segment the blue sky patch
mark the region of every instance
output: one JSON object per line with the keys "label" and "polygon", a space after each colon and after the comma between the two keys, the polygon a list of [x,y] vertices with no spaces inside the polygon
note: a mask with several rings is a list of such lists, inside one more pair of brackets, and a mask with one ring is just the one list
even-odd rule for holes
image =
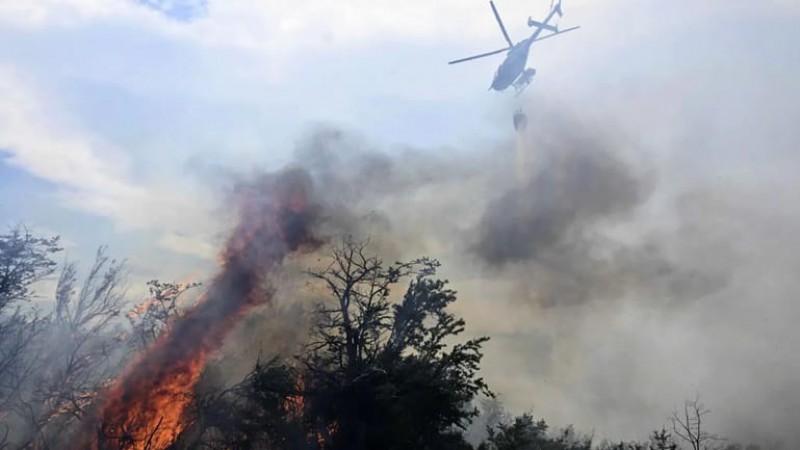
{"label": "blue sky patch", "polygon": [[6,149],[0,148],[0,193],[11,193],[15,191],[22,192],[30,192],[31,189],[37,191],[54,188],[55,184],[47,180],[45,180],[30,174],[26,171],[20,169],[9,163],[12,154]]}
{"label": "blue sky patch", "polygon": [[171,19],[183,22],[189,22],[207,14],[208,4],[208,0],[135,0],[139,3],[152,9],[159,11]]}

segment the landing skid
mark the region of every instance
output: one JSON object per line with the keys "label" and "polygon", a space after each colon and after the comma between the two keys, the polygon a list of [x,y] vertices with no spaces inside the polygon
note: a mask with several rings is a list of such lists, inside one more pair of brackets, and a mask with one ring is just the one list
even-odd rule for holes
{"label": "landing skid", "polygon": [[514,81],[513,85],[516,91],[515,97],[518,97],[532,81],[532,80],[536,73],[536,70],[532,68],[528,68],[522,73],[516,81]]}

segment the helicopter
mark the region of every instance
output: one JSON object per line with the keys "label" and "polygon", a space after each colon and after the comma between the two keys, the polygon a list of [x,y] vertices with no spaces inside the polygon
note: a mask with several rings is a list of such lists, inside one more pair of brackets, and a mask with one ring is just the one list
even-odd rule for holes
{"label": "helicopter", "polygon": [[[493,55],[508,51],[506,58],[496,71],[489,90],[502,91],[513,85],[517,96],[530,84],[537,71],[532,68],[525,68],[532,43],[580,28],[577,26],[559,31],[558,26],[549,24],[550,20],[557,14],[563,17],[562,0],[558,0],[558,4],[552,5],[549,13],[543,22],[538,22],[529,17],[527,23],[528,27],[536,27],[535,31],[527,38],[522,40],[515,44],[510,38],[501,19],[494,2],[490,0],[490,5],[503,35],[509,46],[501,49],[452,61],[447,64],[455,64]],[[551,34],[540,37],[541,32],[550,30]]]}

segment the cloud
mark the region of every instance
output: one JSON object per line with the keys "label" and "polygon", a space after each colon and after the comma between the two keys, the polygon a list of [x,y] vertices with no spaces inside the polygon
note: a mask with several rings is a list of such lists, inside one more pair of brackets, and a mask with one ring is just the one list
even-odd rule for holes
{"label": "cloud", "polygon": [[[196,256],[207,255],[207,241],[215,229],[212,221],[207,219],[208,199],[194,195],[185,189],[185,184],[161,185],[144,185],[133,177],[128,153],[70,123],[53,99],[45,99],[19,72],[3,66],[0,70],[0,97],[5,100],[0,106],[0,145],[8,154],[6,163],[54,184],[57,197],[64,206],[109,219],[122,231],[143,230],[176,230],[186,233],[178,246],[173,234],[167,233],[160,242],[171,249]],[[198,239],[197,249],[189,249],[189,239]]]}
{"label": "cloud", "polygon": [[202,259],[211,260],[216,256],[216,248],[209,243],[196,237],[192,237],[176,233],[170,232],[162,235],[156,243],[161,247],[185,255],[196,256]]}
{"label": "cloud", "polygon": [[[303,49],[353,47],[368,48],[379,42],[405,42],[411,45],[427,45],[433,41],[465,46],[500,46],[504,43],[487,4],[479,1],[466,3],[459,0],[426,1],[358,0],[340,3],[323,0],[304,0],[296,2],[254,2],[250,0],[134,0],[122,1],[83,0],[42,0],[35,2],[0,2],[0,25],[26,29],[43,29],[51,27],[83,27],[98,23],[128,25],[170,38],[202,45],[232,47],[265,53],[286,56]],[[595,38],[610,38],[621,35],[637,39],[666,32],[678,24],[696,23],[718,15],[722,4],[729,13],[750,14],[759,8],[772,10],[775,14],[798,13],[795,1],[778,0],[755,5],[751,2],[705,2],[691,7],[680,15],[660,13],[675,11],[673,3],[664,1],[645,6],[630,0],[617,0],[600,5],[584,0],[569,3],[563,24],[580,24]],[[524,21],[529,16],[543,16],[547,13],[548,3],[497,1],[497,7],[512,38],[520,39],[530,32]],[[623,34],[607,23],[622,14],[627,18]],[[475,51],[486,51],[490,48],[475,48]]]}
{"label": "cloud", "polygon": [[81,25],[96,20],[106,19],[124,14],[130,14],[135,11],[127,1],[111,2],[100,0],[42,0],[34,2],[6,1],[0,2],[0,24],[27,29],[39,29],[50,26],[70,26]]}
{"label": "cloud", "polygon": [[[108,147],[89,136],[75,131],[61,121],[53,105],[47,105],[23,79],[22,75],[4,66],[0,71],[0,95],[5,100],[0,106],[0,146],[8,149],[10,163],[35,175],[63,186],[71,191],[78,202],[81,198],[97,204],[105,204],[109,198],[134,197],[142,194],[141,188],[124,181],[125,164],[118,150]],[[103,149],[106,157],[101,157]]]}
{"label": "cloud", "polygon": [[[7,26],[34,29],[83,26],[99,21],[120,22],[135,22],[148,29],[169,35],[207,44],[230,45],[253,49],[278,50],[285,47],[292,48],[339,45],[371,46],[376,42],[403,39],[424,42],[434,39],[467,39],[471,37],[491,39],[500,46],[503,42],[487,4],[476,2],[467,5],[457,0],[445,0],[433,3],[420,0],[401,2],[390,0],[357,0],[341,3],[324,0],[307,0],[289,3],[281,2],[255,2],[248,0],[207,1],[203,0],[144,0],[111,2],[99,0],[44,0],[36,2],[0,2],[0,17]],[[547,4],[535,6],[514,2],[499,2],[499,7],[509,29],[518,35],[529,32],[523,21],[529,14],[544,15],[547,11]],[[188,23],[174,23],[173,18],[192,18]],[[585,5],[580,2],[573,6],[578,10]]]}

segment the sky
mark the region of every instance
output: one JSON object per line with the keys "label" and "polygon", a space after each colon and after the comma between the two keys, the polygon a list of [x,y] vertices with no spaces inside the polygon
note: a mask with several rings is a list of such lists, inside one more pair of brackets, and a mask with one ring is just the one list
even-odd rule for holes
{"label": "sky", "polygon": [[[503,392],[523,392],[506,401],[517,411],[532,407],[547,418],[615,436],[634,436],[644,419],[656,426],[682,398],[703,390],[710,404],[752,405],[759,410],[777,402],[787,415],[799,414],[800,400],[772,392],[736,396],[742,390],[757,384],[779,386],[800,372],[800,363],[781,342],[798,337],[792,330],[799,311],[785,303],[796,283],[786,269],[796,262],[798,208],[793,206],[799,162],[797,122],[800,117],[798,3],[791,1],[638,2],[626,0],[567,1],[561,27],[580,25],[582,29],[533,45],[529,64],[537,69],[536,79],[521,99],[487,90],[500,56],[449,67],[449,60],[502,47],[503,41],[485,1],[304,0],[293,2],[238,0],[0,0],[0,226],[24,222],[42,233],[61,235],[69,257],[87,264],[98,245],[108,245],[115,256],[128,259],[134,286],[152,278],[187,279],[210,269],[228,225],[219,203],[229,173],[276,169],[293,160],[295,147],[317,126],[342,129],[395,156],[410,147],[447,164],[514,142],[511,112],[521,106],[546,119],[550,110],[580,118],[582,126],[610,126],[641,160],[656,168],[657,187],[633,227],[640,231],[643,223],[684,226],[712,223],[736,248],[709,247],[712,261],[730,253],[742,255],[725,289],[668,317],[662,311],[620,301],[611,308],[591,304],[581,309],[519,310],[508,297],[497,300],[498,315],[483,315],[476,288],[464,276],[466,317],[481,331],[497,336],[488,377]],[[525,36],[527,16],[544,17],[549,1],[496,0],[512,39]],[[573,355],[536,364],[536,345]],[[681,261],[704,256],[676,241],[669,248]],[[749,428],[746,417],[723,413],[729,429]],[[632,354],[640,362],[623,377],[606,366],[628,364]],[[776,419],[763,433],[787,436],[784,423]],[[671,358],[687,370],[682,380],[675,368],[661,367]],[[694,223],[669,208],[677,203],[689,210]],[[685,356],[700,338],[705,354]],[[769,376],[740,368],[762,366]],[[611,392],[619,401],[608,414]],[[458,214],[477,214],[465,205]],[[595,335],[597,320],[606,325]]]}

